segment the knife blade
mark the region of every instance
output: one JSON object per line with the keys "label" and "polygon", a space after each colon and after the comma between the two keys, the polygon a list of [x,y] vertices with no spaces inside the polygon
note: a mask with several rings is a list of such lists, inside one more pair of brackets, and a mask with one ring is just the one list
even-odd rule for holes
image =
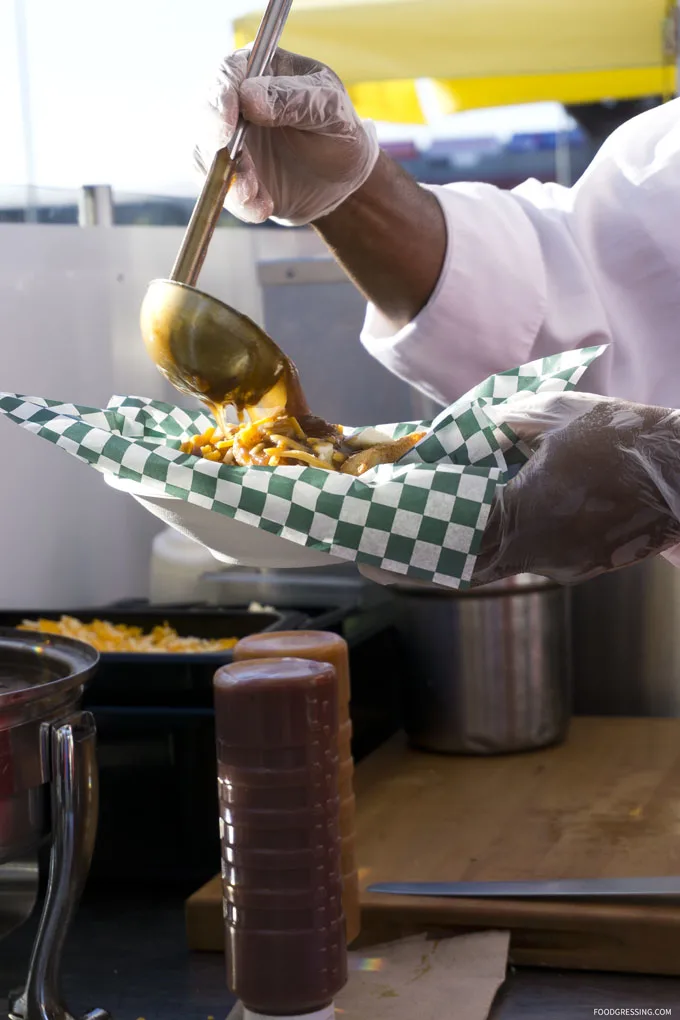
{"label": "knife blade", "polygon": [[367,887],[367,892],[379,894],[425,897],[476,898],[523,898],[542,899],[559,898],[646,897],[667,897],[680,896],[680,876],[665,877],[618,878],[517,882],[409,882],[377,883]]}

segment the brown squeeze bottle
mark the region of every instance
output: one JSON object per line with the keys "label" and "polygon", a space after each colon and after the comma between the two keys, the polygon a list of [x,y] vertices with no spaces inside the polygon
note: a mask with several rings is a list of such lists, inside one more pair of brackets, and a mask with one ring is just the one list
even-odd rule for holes
{"label": "brown squeeze bottle", "polygon": [[350,681],[348,645],[340,636],[329,632],[302,630],[257,634],[242,639],[234,649],[234,661],[275,656],[291,656],[329,663],[334,666],[338,680],[338,706],[339,728],[338,737],[340,812],[340,829],[342,844],[343,907],[346,921],[346,933],[348,946],[359,936],[361,924],[357,862],[356,855],[355,800],[353,788],[354,767],[351,750],[352,726],[350,715]]}
{"label": "brown squeeze bottle", "polygon": [[302,659],[269,659],[237,662],[219,669],[214,679],[224,912],[229,989],[244,1002],[244,1020],[270,1020],[274,1017],[334,1020],[333,1000],[347,981],[347,958],[341,890],[337,738],[337,677],[331,665]]}

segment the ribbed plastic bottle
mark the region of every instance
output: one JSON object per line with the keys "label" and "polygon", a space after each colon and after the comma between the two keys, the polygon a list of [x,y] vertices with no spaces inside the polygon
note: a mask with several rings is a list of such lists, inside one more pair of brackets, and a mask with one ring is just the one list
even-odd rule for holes
{"label": "ribbed plastic bottle", "polygon": [[333,666],[308,659],[266,659],[237,662],[219,669],[214,681],[228,986],[245,1006],[245,1020],[269,1020],[283,1017],[308,1020],[334,1020],[333,1000],[347,980],[347,956],[341,889],[337,735],[337,679]]}
{"label": "ribbed plastic bottle", "polygon": [[257,634],[242,639],[234,649],[234,661],[242,661],[255,658],[292,656],[329,663],[335,668],[338,682],[338,743],[339,765],[340,829],[342,844],[343,909],[345,914],[347,943],[351,944],[360,934],[361,922],[356,846],[355,800],[353,785],[354,766],[351,749],[352,729],[350,714],[351,691],[348,646],[341,636],[330,632],[301,630]]}

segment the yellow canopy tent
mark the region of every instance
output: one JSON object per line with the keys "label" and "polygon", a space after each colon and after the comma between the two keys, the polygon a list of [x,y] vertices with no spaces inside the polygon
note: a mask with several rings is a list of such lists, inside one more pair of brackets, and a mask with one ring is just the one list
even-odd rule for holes
{"label": "yellow canopy tent", "polygon": [[[332,66],[346,83],[361,114],[382,121],[421,123],[425,120],[418,95],[417,79],[431,79],[442,115],[474,108],[544,101],[580,103],[674,94],[677,55],[676,0],[295,0],[282,43],[285,48],[314,57]],[[255,38],[260,12],[240,18],[235,26],[237,42],[241,46]]]}

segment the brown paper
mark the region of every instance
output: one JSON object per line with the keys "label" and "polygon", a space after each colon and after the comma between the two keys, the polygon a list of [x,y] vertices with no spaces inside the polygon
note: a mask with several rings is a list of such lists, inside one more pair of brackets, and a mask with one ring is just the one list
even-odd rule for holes
{"label": "brown paper", "polygon": [[[487,1020],[495,997],[505,979],[509,946],[509,934],[505,932],[485,932],[434,941],[421,936],[349,954],[350,980],[336,1000],[336,1020],[454,1020]],[[242,1020],[244,1008],[238,1003],[227,1020]]]}

